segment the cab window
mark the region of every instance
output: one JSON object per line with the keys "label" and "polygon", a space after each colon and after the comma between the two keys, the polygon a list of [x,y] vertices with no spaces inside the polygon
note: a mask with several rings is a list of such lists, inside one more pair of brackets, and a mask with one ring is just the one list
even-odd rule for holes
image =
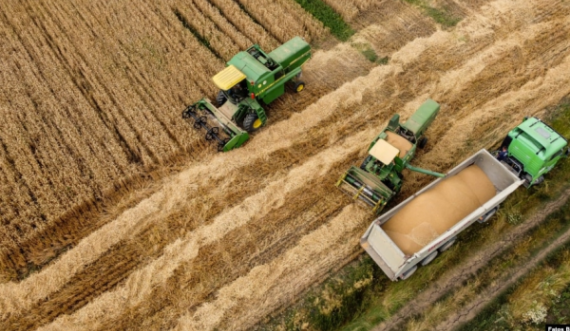
{"label": "cab window", "polygon": [[557,152],[548,160],[551,161],[557,157],[562,155],[563,154],[563,150],[561,150]]}
{"label": "cab window", "polygon": [[224,91],[228,99],[234,104],[236,104],[248,96],[248,93],[247,84],[246,80],[242,80],[242,81],[235,85],[233,87],[226,91]]}

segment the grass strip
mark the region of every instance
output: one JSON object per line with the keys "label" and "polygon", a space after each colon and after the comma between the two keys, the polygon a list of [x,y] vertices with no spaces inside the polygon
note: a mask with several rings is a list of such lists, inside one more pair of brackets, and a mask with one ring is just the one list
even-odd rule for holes
{"label": "grass strip", "polygon": [[461,21],[461,18],[456,17],[451,14],[446,8],[439,8],[433,7],[429,5],[423,0],[404,0],[407,2],[420,8],[426,15],[430,16],[433,20],[442,25],[446,27],[452,27],[456,25]]}
{"label": "grass strip", "polygon": [[[531,310],[534,300],[539,298],[541,294],[559,292],[570,280],[570,268],[567,263],[562,263],[564,268],[553,267],[544,261],[551,261],[553,256],[558,256],[561,251],[570,246],[568,239],[559,247],[549,247],[557,244],[564,235],[568,233],[570,226],[570,207],[567,203],[557,211],[550,214],[540,225],[536,226],[528,232],[523,240],[518,240],[516,244],[500,255],[492,259],[461,287],[446,294],[420,315],[407,323],[407,327],[402,327],[401,330],[412,330],[416,331],[454,328],[455,326],[446,323],[459,324],[463,314],[471,313],[475,309],[486,304],[495,307],[495,302],[502,302],[502,296],[493,299],[493,295],[502,291],[505,293],[515,286],[508,283],[518,283],[527,284],[521,287],[527,292],[515,298],[515,313],[510,314],[518,319],[509,318],[510,330],[523,321],[525,313]],[[534,296],[528,294],[528,289],[534,286],[545,278],[547,282],[533,290]],[[493,321],[492,325],[478,325],[483,330],[489,330],[499,319]],[[472,320],[467,326],[462,326],[462,330],[473,330]],[[566,262],[570,258],[567,251],[563,257]],[[564,277],[546,277],[550,274],[557,274]],[[525,274],[521,274],[520,270],[528,269]],[[531,279],[531,283],[522,279]],[[486,314],[484,309],[480,316]],[[535,268],[529,269],[533,264]]]}
{"label": "grass strip", "polygon": [[173,12],[180,22],[182,23],[183,27],[190,31],[195,38],[211,52],[219,59],[223,60],[223,59],[220,54],[215,51],[208,40],[192,27],[182,13],[176,9],[173,9]]}
{"label": "grass strip", "polygon": [[[459,331],[476,330],[484,330],[497,331],[545,329],[545,323],[557,324],[569,321],[559,314],[563,311],[568,311],[569,306],[560,302],[562,292],[567,290],[570,283],[570,268],[568,264],[570,257],[570,243],[566,243],[528,274],[504,291],[477,316],[472,320],[461,327]],[[570,208],[565,208],[567,213]]]}
{"label": "grass strip", "polygon": [[330,29],[330,32],[341,41],[347,41],[355,32],[343,19],[341,15],[335,11],[328,5],[321,0],[294,0],[299,4],[308,12]]}

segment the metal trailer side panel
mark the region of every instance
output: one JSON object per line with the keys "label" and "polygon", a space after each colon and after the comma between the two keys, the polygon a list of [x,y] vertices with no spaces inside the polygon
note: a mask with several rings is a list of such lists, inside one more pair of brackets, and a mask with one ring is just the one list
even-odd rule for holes
{"label": "metal trailer side panel", "polygon": [[444,244],[450,239],[458,234],[470,226],[487,213],[491,211],[498,206],[521,185],[524,183],[524,180],[519,180],[500,192],[494,197],[468,215],[463,219],[427,245],[421,250],[413,255],[419,262],[434,251]]}
{"label": "metal trailer side panel", "polygon": [[[498,206],[524,182],[507,169],[489,153],[485,151],[486,153],[478,153],[475,158],[469,158],[478,166],[482,169],[494,185],[497,191],[495,196],[461,220],[437,238],[428,244],[414,255],[410,260],[415,260],[414,265],[422,261],[427,256],[447,242],[448,240],[457,235],[477,221],[478,219]],[[403,269],[396,273],[397,277],[407,270]]]}
{"label": "metal trailer side panel", "polygon": [[[446,177],[453,176],[472,164],[478,165],[489,178],[495,187],[498,194],[468,215],[412,256],[406,256],[380,227],[401,209],[419,195],[437,185],[443,178],[437,179],[386,213],[375,220],[361,238],[361,245],[366,251],[382,269],[391,280],[397,280],[399,276],[420,262],[428,255],[469,226],[502,202],[524,182],[507,169],[486,150],[481,150],[449,171]],[[403,255],[405,260],[401,261]],[[381,242],[378,238],[382,238]]]}
{"label": "metal trailer side panel", "polygon": [[[399,270],[406,261],[407,257],[403,253],[385,232],[381,228],[379,224],[372,223],[365,234],[361,239],[360,244],[390,279],[395,280],[396,276],[393,270]],[[382,257],[376,252],[383,252]]]}

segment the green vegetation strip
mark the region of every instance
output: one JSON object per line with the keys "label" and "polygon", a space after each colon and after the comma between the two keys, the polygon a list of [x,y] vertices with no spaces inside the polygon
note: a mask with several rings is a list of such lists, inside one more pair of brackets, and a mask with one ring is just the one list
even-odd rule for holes
{"label": "green vegetation strip", "polygon": [[440,24],[446,27],[452,27],[456,25],[462,19],[452,15],[447,8],[440,8],[432,7],[425,2],[427,1],[421,0],[404,0],[413,5],[420,7],[425,14],[429,16],[435,21]]}
{"label": "green vegetation strip", "polygon": [[570,324],[570,286],[567,286],[563,292],[555,299],[556,303],[548,312],[546,319],[546,323],[553,324]]}
{"label": "green vegetation strip", "polygon": [[370,44],[366,43],[353,43],[352,46],[353,47],[357,50],[367,59],[371,62],[373,63],[377,63],[381,65],[386,65],[389,61],[389,57],[384,57],[380,58]]}
{"label": "green vegetation strip", "polygon": [[294,0],[298,3],[308,12],[330,29],[331,33],[341,41],[347,41],[355,32],[343,19],[340,14],[335,11],[328,5],[321,0]]}
{"label": "green vegetation strip", "polygon": [[[540,211],[549,201],[553,201],[567,188],[570,181],[570,160],[565,159],[548,176],[547,180],[540,186],[529,190],[519,189],[504,203],[494,219],[483,225],[476,224],[463,232],[459,238],[460,243],[439,257],[427,267],[423,267],[408,280],[394,283],[390,281],[366,254],[310,292],[300,303],[290,308],[266,325],[258,326],[255,330],[261,331],[272,330],[340,330],[361,331],[370,330],[379,323],[386,321],[421,292],[434,282],[452,266],[460,263],[475,252],[500,239],[503,233],[518,226],[528,217]],[[560,217],[561,213],[556,213],[534,229],[513,247],[489,262],[488,266],[454,293],[449,293],[438,301],[434,307],[443,307],[442,303],[455,295],[470,295],[469,289],[478,289],[486,287],[489,279],[494,279],[510,268],[516,268],[518,263],[528,260],[570,226],[568,218]],[[566,102],[559,105],[550,118],[545,119],[556,130],[566,137],[570,137],[570,103]],[[413,320],[409,328],[414,329],[415,325]],[[433,314],[432,310],[425,314]],[[436,314],[439,319],[443,316]]]}
{"label": "green vegetation strip", "polygon": [[182,23],[183,27],[190,31],[195,38],[211,52],[219,59],[223,60],[219,53],[215,52],[217,51],[211,47],[210,43],[205,37],[201,35],[192,27],[184,16],[179,10],[173,8],[173,12],[180,22]]}
{"label": "green vegetation strip", "polygon": [[[454,325],[439,325],[452,316],[453,324],[461,324],[460,314],[464,314],[493,301],[493,295],[512,286],[511,284],[519,278],[525,278],[531,282],[523,281],[525,290],[523,295],[517,294],[516,303],[511,310],[508,321],[511,330],[516,326],[527,324],[532,318],[525,313],[532,311],[536,305],[532,303],[544,294],[548,295],[559,292],[570,280],[570,265],[565,262],[561,268],[555,269],[542,262],[551,260],[545,253],[555,254],[566,261],[570,260],[568,253],[557,253],[570,245],[567,236],[570,226],[570,207],[567,203],[557,211],[549,215],[546,220],[526,234],[524,239],[519,241],[502,254],[488,261],[487,266],[478,271],[477,275],[469,279],[462,287],[452,291],[432,305],[419,316],[409,322],[406,327],[401,327],[402,330],[411,330],[418,331],[425,330],[452,329]],[[566,243],[557,248],[551,244],[560,242],[559,238],[566,238]],[[531,296],[528,292],[529,287],[536,287],[537,283],[543,284],[534,289]],[[492,330],[491,325],[481,325],[481,330]],[[471,322],[462,330],[475,330]],[[536,269],[532,269],[534,265],[541,265]]]}
{"label": "green vegetation strip", "polygon": [[[536,329],[544,330],[545,322],[555,324],[569,322],[560,315],[560,311],[568,311],[569,306],[559,303],[560,296],[570,283],[570,243],[566,243],[554,253],[522,279],[499,296],[480,314],[468,323],[462,326],[461,331],[476,330],[503,331],[513,330]],[[567,229],[570,222],[570,208],[568,204],[556,216],[565,220]],[[546,319],[550,312],[550,320]]]}

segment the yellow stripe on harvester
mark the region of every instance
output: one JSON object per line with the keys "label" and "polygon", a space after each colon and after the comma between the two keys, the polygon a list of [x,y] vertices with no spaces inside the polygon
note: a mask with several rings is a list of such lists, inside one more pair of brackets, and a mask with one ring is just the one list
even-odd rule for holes
{"label": "yellow stripe on harvester", "polygon": [[222,90],[227,91],[241,81],[246,78],[246,75],[239,70],[233,65],[230,65],[224,69],[217,74],[212,78],[216,86]]}

